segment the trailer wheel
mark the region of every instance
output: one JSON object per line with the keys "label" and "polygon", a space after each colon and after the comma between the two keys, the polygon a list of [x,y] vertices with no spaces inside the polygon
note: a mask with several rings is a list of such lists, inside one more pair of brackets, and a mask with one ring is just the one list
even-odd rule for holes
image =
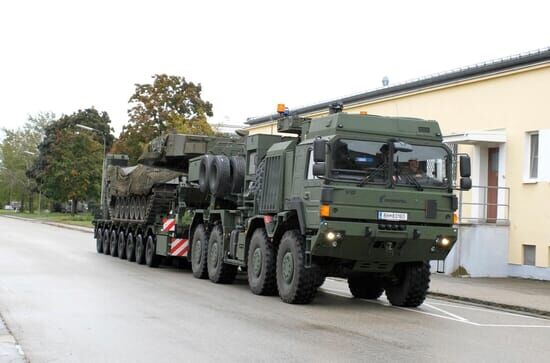
{"label": "trailer wheel", "polygon": [[145,262],[145,246],[143,238],[143,235],[139,232],[136,237],[135,246],[135,260],[137,264],[143,265]]}
{"label": "trailer wheel", "polygon": [[103,231],[103,239],[102,237],[103,243],[103,252],[105,255],[109,255],[110,253],[110,243],[109,239],[110,233],[108,228],[104,228]]}
{"label": "trailer wheel", "polygon": [[118,239],[118,257],[121,259],[126,259],[126,246],[125,235],[123,231],[122,230],[119,234]]}
{"label": "trailer wheel", "polygon": [[100,228],[98,228],[96,232],[96,249],[97,253],[103,253],[103,230]]}
{"label": "trailer wheel", "polygon": [[113,257],[117,257],[118,247],[118,238],[117,233],[114,229],[111,233],[110,240],[110,255]]}
{"label": "trailer wheel", "polygon": [[207,154],[202,156],[201,161],[199,168],[199,188],[202,193],[205,193],[209,191],[209,178],[211,165],[213,157],[212,155]]}
{"label": "trailer wheel", "polygon": [[155,238],[151,235],[150,234],[147,238],[145,255],[145,259],[147,266],[152,267],[158,267],[160,258],[156,253],[156,243]]}
{"label": "trailer wheel", "polygon": [[396,277],[396,281],[387,283],[385,287],[387,297],[391,304],[396,306],[415,307],[420,305],[424,302],[429,287],[430,277],[430,271],[429,264],[425,262],[415,262],[413,263],[406,263],[397,265],[394,269]]}
{"label": "trailer wheel", "polygon": [[284,302],[294,304],[305,304],[310,303],[313,299],[317,290],[316,283],[316,273],[317,269],[305,267],[305,243],[303,238],[298,230],[289,230],[283,235],[278,249],[277,260],[277,284],[279,295]]}
{"label": "trailer wheel", "polygon": [[135,243],[134,238],[132,232],[128,233],[128,234],[126,238],[126,254],[127,260],[131,262],[135,261]]}
{"label": "trailer wheel", "polygon": [[247,264],[248,268],[247,270],[249,286],[252,292],[257,295],[273,295],[277,294],[276,264],[277,258],[277,247],[268,240],[266,232],[264,228],[259,228],[254,231],[251,238],[249,248]]}
{"label": "trailer wheel", "polygon": [[221,197],[231,192],[231,171],[230,162],[228,157],[224,155],[218,155],[213,157],[210,168],[209,179],[209,185],[210,191],[213,195],[217,197]]}
{"label": "trailer wheel", "polygon": [[370,299],[374,300],[379,298],[382,294],[384,290],[383,283],[381,279],[377,276],[373,274],[362,274],[360,275],[351,275],[348,279],[348,284],[350,291],[355,298]]}
{"label": "trailer wheel", "polygon": [[241,156],[230,156],[231,182],[231,193],[241,193],[244,188],[244,180],[246,169],[246,163],[245,159]]}
{"label": "trailer wheel", "polygon": [[211,281],[215,283],[226,284],[234,283],[237,272],[237,266],[224,263],[223,258],[224,254],[223,231],[220,225],[213,228],[208,241],[208,255],[207,264],[208,276]]}
{"label": "trailer wheel", "polygon": [[193,273],[196,278],[205,279],[208,277],[208,273],[207,258],[208,243],[209,237],[207,232],[202,224],[199,224],[195,229],[192,239],[191,250],[191,265]]}

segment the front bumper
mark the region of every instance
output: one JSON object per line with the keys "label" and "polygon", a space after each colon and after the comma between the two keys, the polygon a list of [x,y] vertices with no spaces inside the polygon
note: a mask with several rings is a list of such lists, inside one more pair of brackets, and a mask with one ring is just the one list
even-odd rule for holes
{"label": "front bumper", "polygon": [[[456,241],[457,230],[451,226],[431,226],[408,224],[401,224],[401,230],[390,230],[376,223],[334,220],[322,220],[317,234],[311,238],[311,250],[312,256],[322,256],[354,261],[354,270],[375,271],[389,271],[396,263],[405,262],[437,260],[445,259]],[[450,242],[445,246],[440,242],[444,236]],[[328,238],[330,231],[338,238],[332,239]]]}

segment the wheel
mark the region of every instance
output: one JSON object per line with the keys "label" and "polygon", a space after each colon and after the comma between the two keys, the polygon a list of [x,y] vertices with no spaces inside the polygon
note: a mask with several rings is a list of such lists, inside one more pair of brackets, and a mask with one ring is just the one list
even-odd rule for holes
{"label": "wheel", "polygon": [[150,234],[147,238],[146,244],[145,255],[145,261],[148,267],[158,267],[160,258],[161,257],[156,254],[156,243],[155,238],[151,235]]}
{"label": "wheel", "polygon": [[202,193],[205,193],[209,191],[209,177],[213,156],[208,154],[202,156],[201,161],[199,168],[199,188]]}
{"label": "wheel", "polygon": [[412,263],[406,263],[398,265],[393,269],[396,277],[395,281],[387,283],[385,287],[387,297],[391,304],[397,306],[416,307],[422,304],[425,299],[429,287],[430,277],[430,268],[428,263],[424,262],[416,262]]}
{"label": "wheel", "polygon": [[291,230],[284,233],[278,249],[277,260],[277,284],[279,295],[284,302],[294,304],[306,304],[312,301],[316,292],[316,268],[305,268],[305,243],[303,238],[298,230]]}
{"label": "wheel", "polygon": [[208,276],[211,281],[215,283],[219,283],[228,284],[234,282],[237,272],[237,266],[224,263],[223,260],[224,251],[223,240],[223,231],[220,225],[213,228],[208,241],[208,255],[207,264]]}
{"label": "wheel", "polygon": [[197,278],[204,279],[208,277],[207,255],[208,246],[208,242],[209,238],[208,233],[202,224],[201,224],[196,227],[192,238],[191,251],[191,264],[193,275]]}
{"label": "wheel", "polygon": [[142,233],[138,233],[136,237],[135,244],[135,262],[141,265],[145,263],[145,245]]}
{"label": "wheel", "polygon": [[96,249],[97,253],[103,253],[103,230],[100,228],[99,227],[96,231]]}
{"label": "wheel", "polygon": [[126,259],[126,244],[125,235],[123,231],[122,230],[119,234],[118,239],[118,251],[117,249],[118,257],[121,259]]}
{"label": "wheel", "polygon": [[248,255],[247,266],[248,281],[251,290],[254,294],[261,295],[275,295],[277,292],[276,267],[277,255],[277,249],[275,245],[268,240],[266,232],[264,228],[259,228],[254,231],[251,238]]}
{"label": "wheel", "polygon": [[214,157],[211,163],[209,178],[209,187],[210,191],[213,195],[217,197],[221,197],[231,192],[231,173],[230,162],[228,157],[224,155],[218,155]]}
{"label": "wheel", "polygon": [[126,238],[126,254],[127,260],[131,262],[135,261],[135,243],[133,235],[130,231]]}
{"label": "wheel", "polygon": [[110,240],[110,255],[113,257],[117,257],[118,247],[118,242],[117,233],[114,229],[111,233]]}
{"label": "wheel", "polygon": [[374,300],[379,298],[382,294],[384,290],[383,281],[377,275],[373,274],[362,274],[360,275],[351,275],[348,279],[348,285],[350,290],[352,294],[355,298],[370,299]]}
{"label": "wheel", "polygon": [[315,263],[311,268],[316,270],[315,275],[315,284],[316,288],[318,288],[323,285],[326,279],[326,276],[322,269],[321,269],[319,265],[315,265]]}
{"label": "wheel", "polygon": [[230,157],[231,177],[231,193],[241,193],[244,188],[244,179],[246,171],[246,162],[243,156],[232,156]]}
{"label": "wheel", "polygon": [[111,254],[110,253],[110,243],[109,239],[110,233],[108,229],[106,228],[104,228],[103,233],[103,239],[102,237],[103,243],[103,253],[107,255]]}

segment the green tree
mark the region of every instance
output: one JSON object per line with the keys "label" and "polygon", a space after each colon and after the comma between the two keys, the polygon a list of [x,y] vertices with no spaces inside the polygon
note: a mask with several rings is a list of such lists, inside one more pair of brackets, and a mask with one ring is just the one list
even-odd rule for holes
{"label": "green tree", "polygon": [[201,99],[202,85],[186,81],[184,77],[161,74],[153,75],[153,84],[136,84],[136,89],[129,101],[131,107],[128,111],[129,123],[124,126],[119,138],[115,144],[113,151],[129,154],[131,163],[136,161],[149,141],[153,138],[168,132],[174,132],[205,135],[212,135],[213,131],[207,121],[207,116],[213,116],[211,103]]}
{"label": "green tree", "polygon": [[[0,159],[2,167],[0,169],[0,177],[2,181],[0,188],[0,197],[3,203],[19,200],[22,206],[26,204],[31,212],[33,207],[33,196],[37,190],[37,186],[33,179],[30,177],[29,172],[36,160],[38,153],[37,148],[44,135],[45,129],[56,117],[53,113],[44,112],[34,116],[30,116],[24,126],[18,129],[11,130],[7,129],[2,129],[5,135],[0,145]],[[27,198],[28,204],[23,202]]]}
{"label": "green tree", "polygon": [[[70,115],[66,115],[48,125],[45,129],[45,135],[39,146],[39,155],[31,174],[42,188],[45,195],[59,202],[73,201],[72,213],[76,212],[77,201],[85,201],[98,199],[100,189],[103,153],[103,135],[105,135],[107,151],[111,146],[115,137],[111,136],[110,118],[106,112],[99,112],[93,108],[80,110]],[[100,132],[87,131],[77,128],[77,124],[88,126]]]}
{"label": "green tree", "polygon": [[90,134],[78,133],[70,130],[58,130],[54,141],[50,148],[47,158],[48,168],[43,177],[43,189],[50,198],[59,201],[72,201],[72,213],[75,214],[78,201],[85,201],[98,199],[102,173],[103,145],[92,138]]}

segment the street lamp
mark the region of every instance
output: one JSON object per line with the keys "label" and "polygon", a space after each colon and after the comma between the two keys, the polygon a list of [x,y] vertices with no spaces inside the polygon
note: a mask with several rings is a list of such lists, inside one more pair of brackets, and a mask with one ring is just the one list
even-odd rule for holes
{"label": "street lamp", "polygon": [[103,157],[102,170],[101,193],[101,197],[100,195],[101,201],[101,206],[102,214],[105,215],[104,206],[104,186],[106,162],[106,133],[100,130],[84,125],[80,124],[76,124],[75,126],[82,129],[98,133],[102,135],[103,139]]}

